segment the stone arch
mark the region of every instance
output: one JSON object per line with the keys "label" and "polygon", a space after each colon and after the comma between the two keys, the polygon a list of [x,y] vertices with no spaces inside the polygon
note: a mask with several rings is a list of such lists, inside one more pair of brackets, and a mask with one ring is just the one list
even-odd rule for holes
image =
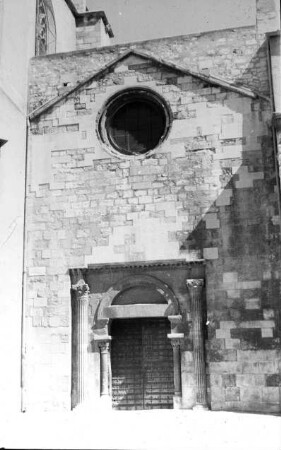
{"label": "stone arch", "polygon": [[[155,277],[150,275],[131,275],[120,280],[108,289],[102,299],[97,312],[96,321],[97,327],[99,322],[108,321],[113,318],[122,317],[146,317],[161,316],[166,317],[180,314],[179,302],[176,296],[172,290],[167,284]],[[149,287],[156,290],[160,294],[162,295],[165,302],[160,305],[147,304],[127,305],[126,306],[112,305],[114,300],[118,295],[127,290],[135,287]]]}

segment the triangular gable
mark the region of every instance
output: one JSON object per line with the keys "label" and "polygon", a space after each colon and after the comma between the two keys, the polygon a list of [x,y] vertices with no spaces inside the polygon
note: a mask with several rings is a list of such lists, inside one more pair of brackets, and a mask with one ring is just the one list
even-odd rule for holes
{"label": "triangular gable", "polygon": [[34,120],[51,108],[85,85],[103,77],[126,59],[131,57],[135,57],[142,60],[150,61],[162,67],[184,75],[190,75],[213,86],[218,86],[230,91],[235,92],[250,98],[262,98],[266,100],[270,100],[267,97],[246,87],[240,85],[238,86],[230,82],[224,80],[218,77],[195,72],[170,62],[165,61],[162,59],[143,52],[130,49],[106,65],[101,69],[86,78],[75,86],[37,108],[29,114],[30,121]]}

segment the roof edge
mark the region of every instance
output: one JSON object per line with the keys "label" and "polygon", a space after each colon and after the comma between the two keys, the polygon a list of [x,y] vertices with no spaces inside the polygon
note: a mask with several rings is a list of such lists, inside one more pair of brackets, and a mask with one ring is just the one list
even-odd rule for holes
{"label": "roof edge", "polygon": [[186,75],[190,75],[201,80],[213,85],[222,87],[226,89],[254,99],[258,97],[270,102],[269,98],[262,94],[244,86],[238,86],[221,78],[214,76],[195,72],[170,62],[165,61],[160,58],[154,57],[149,54],[135,50],[129,49],[121,55],[105,65],[99,70],[93,74],[87,77],[75,86],[66,91],[61,95],[49,100],[44,104],[32,111],[28,116],[30,121],[34,120],[61,101],[66,98],[74,92],[93,80],[100,77],[109,71],[117,64],[130,55],[134,55],[142,58],[151,60],[156,64],[170,68],[170,69]]}

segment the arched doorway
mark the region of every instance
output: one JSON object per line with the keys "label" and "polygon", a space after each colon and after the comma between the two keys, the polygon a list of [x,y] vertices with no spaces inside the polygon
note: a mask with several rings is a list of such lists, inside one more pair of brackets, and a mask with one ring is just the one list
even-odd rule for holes
{"label": "arched doorway", "polygon": [[[172,290],[164,283],[155,277],[135,275],[121,280],[109,290],[103,298],[98,311],[96,324],[97,330],[96,340],[102,344],[102,352],[108,351],[107,356],[101,352],[101,397],[111,395],[111,401],[113,409],[173,409],[175,397],[175,364],[179,365],[176,370],[177,375],[180,379],[180,358],[175,353],[180,353],[180,338],[183,338],[183,333],[177,333],[177,327],[176,323],[181,321],[178,302]],[[178,338],[178,344],[176,348],[171,345],[174,337]],[[108,384],[107,379],[108,370],[102,362],[107,360],[109,365]],[[98,328],[99,322],[104,329]],[[107,347],[103,344],[108,341]],[[180,395],[178,389],[176,396]],[[181,382],[177,382],[178,387]]]}
{"label": "arched doorway", "polygon": [[[173,408],[190,408],[207,409],[202,306],[202,291],[204,283],[204,265],[180,261],[174,262],[137,263],[128,265],[119,265],[97,266],[86,269],[71,269],[72,293],[72,387],[71,394],[72,408],[87,403],[99,408],[112,407],[112,373],[111,369],[112,358],[112,344],[121,338],[117,323],[124,325],[126,320],[135,326],[132,321],[136,320],[139,327],[139,323],[149,324],[155,320],[159,329],[160,322],[166,322],[165,340],[172,346],[174,387],[173,396]],[[186,377],[187,373],[194,373],[195,381],[194,386],[189,384],[190,377]],[[132,337],[125,329],[128,343],[132,341]],[[161,403],[160,407],[170,407],[169,401]],[[131,351],[122,349],[121,353],[125,356]],[[145,403],[136,407],[146,407]],[[186,289],[186,298],[183,290]],[[139,335],[143,336],[143,330]]]}

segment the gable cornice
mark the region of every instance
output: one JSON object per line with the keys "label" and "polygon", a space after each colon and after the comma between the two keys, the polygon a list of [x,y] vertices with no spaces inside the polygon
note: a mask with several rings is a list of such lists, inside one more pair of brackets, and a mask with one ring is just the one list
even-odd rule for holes
{"label": "gable cornice", "polygon": [[98,79],[105,75],[112,70],[112,68],[125,59],[130,56],[136,56],[153,62],[156,64],[174,71],[178,72],[179,74],[192,76],[214,86],[218,86],[230,91],[238,93],[242,95],[253,99],[257,98],[261,98],[270,102],[270,99],[262,94],[240,85],[238,86],[221,78],[193,71],[182,67],[174,63],[165,61],[162,59],[140,51],[130,49],[114,59],[109,63],[104,65],[101,69],[87,77],[75,86],[67,90],[59,96],[53,98],[31,112],[28,117],[30,121],[34,120],[51,108],[85,85],[96,79]]}

